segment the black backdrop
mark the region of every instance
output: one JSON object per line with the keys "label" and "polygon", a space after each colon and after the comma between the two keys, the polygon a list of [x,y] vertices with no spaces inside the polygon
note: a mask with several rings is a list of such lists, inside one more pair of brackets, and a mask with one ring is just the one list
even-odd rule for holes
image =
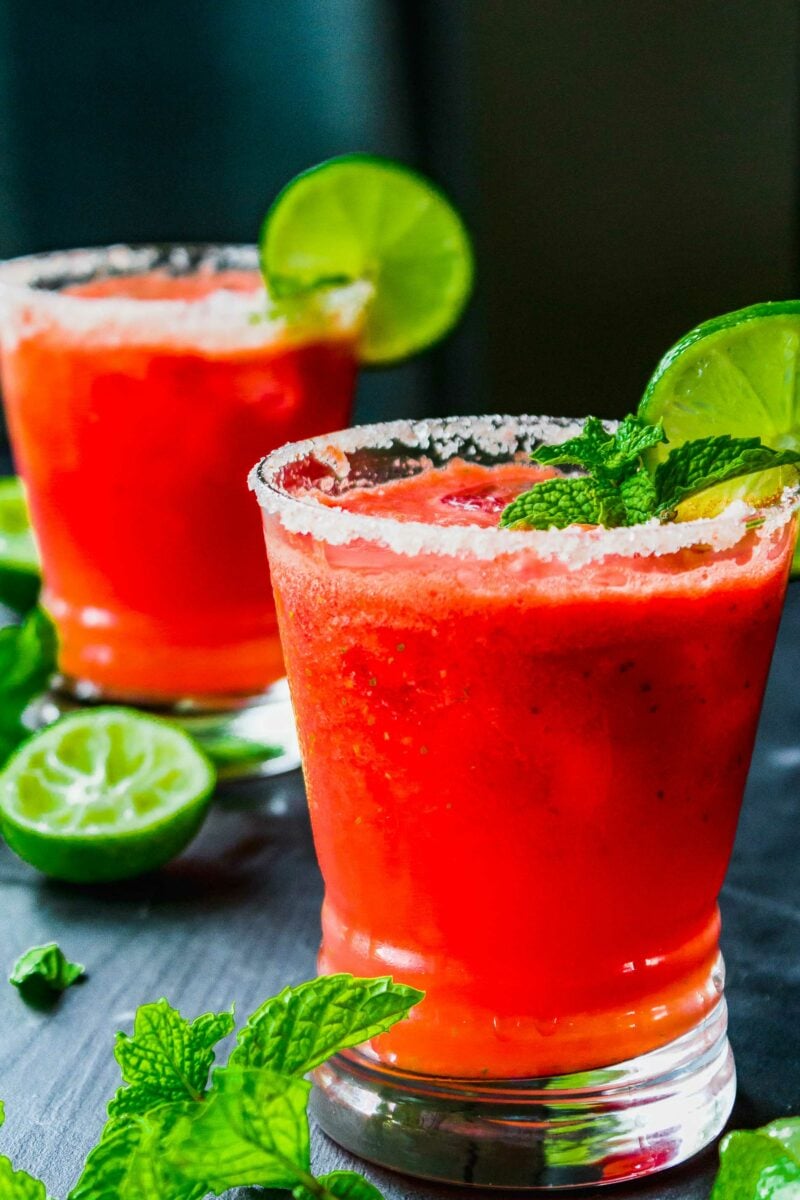
{"label": "black backdrop", "polygon": [[0,0],[0,255],[115,240],[253,239],[270,196],[293,172],[325,156],[356,148],[397,155],[431,172],[455,196],[475,231],[481,280],[475,304],[458,337],[420,364],[363,379],[358,416],[491,410],[619,413],[633,406],[659,353],[695,321],[743,304],[797,293],[797,85],[800,20],[795,0],[640,0],[136,0]]}

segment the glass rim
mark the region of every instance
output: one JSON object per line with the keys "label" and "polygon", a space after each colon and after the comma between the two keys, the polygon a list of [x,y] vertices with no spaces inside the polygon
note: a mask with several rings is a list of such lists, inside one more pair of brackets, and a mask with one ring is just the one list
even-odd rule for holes
{"label": "glass rim", "polygon": [[[719,552],[733,548],[751,529],[766,537],[784,525],[800,507],[800,486],[787,487],[775,501],[759,506],[735,499],[718,515],[677,523],[660,523],[657,518],[636,526],[611,529],[600,527],[519,531],[464,525],[440,525],[358,513],[318,502],[310,494],[293,495],[278,480],[284,468],[312,458],[346,478],[346,454],[361,450],[390,450],[396,442],[423,455],[436,441],[456,459],[459,439],[466,438],[492,456],[519,450],[519,442],[556,444],[580,433],[583,418],[491,414],[482,416],[402,420],[355,427],[282,446],[261,459],[248,474],[248,485],[264,512],[277,518],[287,532],[311,535],[314,539],[335,546],[357,541],[374,542],[398,554],[413,557],[424,555],[491,560],[530,553],[544,561],[559,562],[572,569],[610,557],[659,557],[702,545]],[[606,421],[611,430],[618,422]]]}
{"label": "glass rim", "polygon": [[124,278],[163,268],[177,277],[233,271],[259,271],[259,251],[255,243],[169,242],[135,244],[118,243],[102,246],[49,251],[0,260],[0,315],[5,323],[4,338],[15,338],[15,316],[24,314],[22,323],[28,331],[38,318],[80,336],[102,330],[113,336],[144,342],[164,333],[190,345],[256,348],[292,335],[305,339],[323,332],[330,337],[355,338],[360,330],[367,301],[373,292],[369,284],[361,281],[320,290],[296,313],[269,311],[269,297],[262,279],[253,291],[236,291],[222,286],[197,297],[143,298],[127,296],[86,296],[64,293],[60,288],[106,278]]}
{"label": "glass rim", "polygon": [[[161,242],[125,243],[47,250],[0,260],[0,285],[40,292],[47,284],[35,282],[37,278],[46,281],[65,279],[73,282],[94,280],[100,271],[106,271],[110,277],[136,275],[160,265],[184,274],[205,265],[221,270],[258,270],[258,249],[255,244],[241,243],[167,241]],[[98,298],[71,296],[71,300],[89,300]],[[161,303],[161,301],[143,300],[137,303]],[[176,300],[168,300],[163,303],[182,303]]]}

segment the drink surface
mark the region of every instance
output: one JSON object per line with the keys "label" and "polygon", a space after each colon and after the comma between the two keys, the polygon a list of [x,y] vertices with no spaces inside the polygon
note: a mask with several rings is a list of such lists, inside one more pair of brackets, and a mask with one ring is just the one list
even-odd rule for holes
{"label": "drink surface", "polygon": [[[437,1075],[518,1077],[578,1071],[627,1059],[664,1044],[694,1026],[719,997],[717,898],[731,849],[786,582],[792,523],[768,537],[749,532],[729,551],[700,546],[667,555],[608,557],[573,570],[522,551],[492,561],[397,553],[363,539],[338,546],[291,533],[267,516],[268,544],[287,664],[301,740],[315,840],[326,886],[321,969],[369,974],[389,973],[428,992],[410,1020],[373,1043],[374,1054],[407,1070]],[[518,465],[488,468],[456,461],[410,478],[319,500],[358,513],[438,524],[496,525],[501,505],[542,475],[542,469]]]}
{"label": "drink surface", "polygon": [[[200,272],[178,277],[159,271],[94,281],[66,289],[78,320],[38,304],[36,292],[30,292],[30,318],[17,319],[18,332],[3,349],[3,387],[17,463],[26,483],[44,567],[44,600],[60,630],[62,672],[118,699],[165,701],[182,696],[246,695],[259,692],[284,673],[269,585],[263,573],[263,539],[244,479],[254,457],[266,447],[348,424],[355,374],[353,338],[316,333],[304,338],[261,337],[240,303],[261,287],[256,271]],[[127,301],[128,313],[137,301],[185,302],[160,305],[129,334],[125,323],[116,324],[114,304]],[[196,311],[212,329],[218,311],[221,324],[213,339],[195,337],[191,323]]]}

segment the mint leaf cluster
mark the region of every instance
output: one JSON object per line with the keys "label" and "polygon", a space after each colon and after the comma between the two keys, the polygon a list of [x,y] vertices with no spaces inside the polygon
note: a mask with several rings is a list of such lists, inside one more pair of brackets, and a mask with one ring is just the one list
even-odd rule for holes
{"label": "mint leaf cluster", "polygon": [[[226,1066],[212,1069],[219,1042],[234,1032],[233,1012],[205,1013],[190,1023],[164,999],[137,1009],[132,1035],[118,1034],[114,1051],[124,1082],[108,1105],[108,1120],[67,1200],[143,1200],[199,1200],[242,1185],[290,1190],[296,1200],[381,1200],[380,1192],[357,1172],[339,1171],[316,1178],[311,1171],[307,1104],[311,1085],[303,1075],[337,1051],[369,1039],[403,1019],[424,994],[387,978],[362,979],[336,974],[288,988],[259,1007],[240,1030]],[[43,1185],[0,1156],[0,1200],[47,1200]]]}
{"label": "mint leaf cluster", "polygon": [[9,982],[20,990],[23,995],[34,997],[43,993],[58,993],[67,989],[86,973],[83,964],[70,962],[56,943],[49,943],[41,946],[32,947],[23,953],[16,961],[9,977]]}
{"label": "mint leaf cluster", "polygon": [[20,625],[0,627],[0,767],[10,754],[31,732],[21,721],[24,711],[32,699],[44,689],[56,668],[57,643],[55,629],[51,620],[41,608],[36,608],[29,613]]}
{"label": "mint leaf cluster", "polygon": [[763,445],[760,438],[735,438],[723,435],[689,441],[675,447],[651,474],[645,451],[667,441],[661,422],[653,426],[637,416],[626,416],[612,435],[597,417],[587,417],[580,435],[559,445],[536,447],[530,459],[543,465],[579,468],[582,474],[566,474],[541,482],[512,501],[501,514],[500,527],[523,529],[565,528],[574,524],[603,526],[607,528],[633,526],[655,518],[665,522],[674,518],[677,504],[709,487],[746,475],[800,462],[800,452],[792,450],[777,451]]}

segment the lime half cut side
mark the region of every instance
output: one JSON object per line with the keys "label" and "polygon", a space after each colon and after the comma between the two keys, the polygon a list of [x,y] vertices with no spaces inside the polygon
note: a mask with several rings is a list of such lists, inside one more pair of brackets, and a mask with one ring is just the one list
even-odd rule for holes
{"label": "lime half cut side", "polygon": [[47,875],[70,882],[97,883],[132,877],[161,866],[180,852],[197,832],[205,817],[215,782],[214,769],[189,736],[167,722],[123,708],[103,707],[67,715],[30,738],[11,758],[0,775],[0,829],[8,844],[20,857]]}
{"label": "lime half cut side", "polygon": [[[649,383],[639,407],[639,414],[652,424],[662,419],[669,443],[649,450],[654,462],[665,458],[672,447],[688,440],[726,434],[736,437],[760,437],[764,444],[774,449],[800,449],[800,300],[759,304],[715,318],[691,330],[663,357]],[[743,477],[711,489],[679,506],[679,518],[712,515],[738,497],[756,503],[773,498],[783,487],[797,481],[797,471],[791,466]]]}
{"label": "lime half cut side", "polygon": [[26,612],[35,605],[40,587],[39,558],[30,525],[26,500],[20,478],[13,476],[0,478],[0,602],[19,612]]}
{"label": "lime half cut side", "polygon": [[472,290],[473,256],[470,240],[462,219],[446,197],[427,179],[397,161],[361,154],[354,154],[328,160],[293,179],[276,198],[265,219],[260,242],[261,265],[270,293],[279,301],[320,287],[367,280],[373,288],[359,347],[361,362],[376,365],[399,361],[437,342],[457,323]]}

